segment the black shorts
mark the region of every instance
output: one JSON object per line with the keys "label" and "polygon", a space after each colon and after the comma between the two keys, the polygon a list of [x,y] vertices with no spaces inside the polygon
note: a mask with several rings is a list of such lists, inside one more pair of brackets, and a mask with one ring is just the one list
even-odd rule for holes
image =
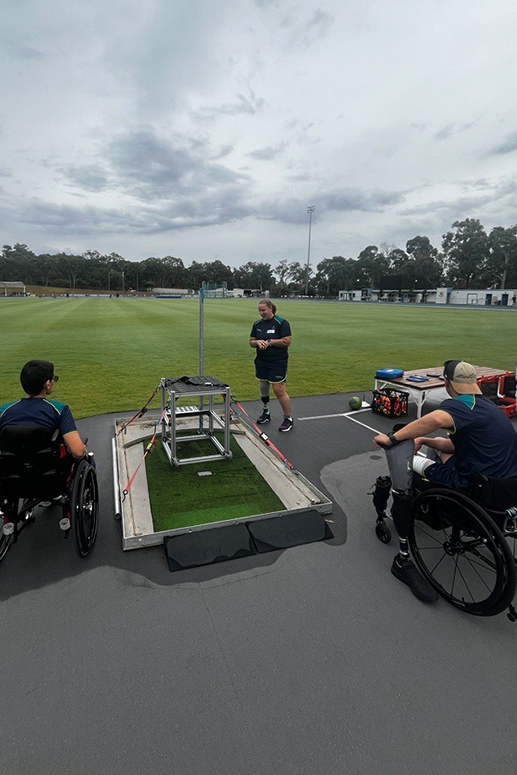
{"label": "black shorts", "polygon": [[270,363],[268,362],[263,362],[256,359],[255,362],[256,379],[267,381],[271,383],[280,383],[286,381],[287,367],[288,364],[287,360],[283,361],[278,361]]}

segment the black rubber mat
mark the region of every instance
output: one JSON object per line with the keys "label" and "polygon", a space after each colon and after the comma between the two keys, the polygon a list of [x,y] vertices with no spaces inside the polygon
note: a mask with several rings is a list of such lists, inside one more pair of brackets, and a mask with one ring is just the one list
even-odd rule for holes
{"label": "black rubber mat", "polygon": [[271,518],[247,523],[247,527],[253,538],[257,551],[261,553],[328,539],[334,537],[327,523],[319,512],[315,510],[310,511],[284,515],[277,518]]}
{"label": "black rubber mat", "polygon": [[175,536],[169,536],[164,539],[165,550],[170,572],[219,562],[235,558],[249,556],[257,553],[249,532],[244,524],[237,525],[226,526]]}

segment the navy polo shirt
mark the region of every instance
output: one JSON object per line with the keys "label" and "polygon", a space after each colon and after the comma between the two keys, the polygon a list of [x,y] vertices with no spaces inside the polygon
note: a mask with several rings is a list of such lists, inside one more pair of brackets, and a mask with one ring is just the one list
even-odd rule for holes
{"label": "navy polo shirt", "polygon": [[451,458],[443,465],[436,464],[427,468],[425,475],[430,481],[442,483],[460,490],[468,490],[473,475],[480,474],[499,479],[506,479],[517,477],[517,435],[513,426],[505,414],[494,402],[482,395],[461,395],[446,400],[440,405],[440,409],[448,413],[452,418],[454,425],[452,431],[448,431],[455,450]]}
{"label": "navy polo shirt", "polygon": [[58,428],[62,436],[69,432],[76,431],[76,425],[68,405],[55,400],[39,397],[25,398],[3,404],[0,408],[0,428],[6,425],[34,425],[48,430],[51,434]]}
{"label": "navy polo shirt", "polygon": [[[291,336],[291,330],[288,321],[276,315],[269,320],[260,319],[254,322],[250,334],[250,338],[265,340],[281,339],[285,337]],[[284,361],[288,361],[288,348],[280,347],[269,347],[264,350],[257,348],[256,358],[261,362]]]}

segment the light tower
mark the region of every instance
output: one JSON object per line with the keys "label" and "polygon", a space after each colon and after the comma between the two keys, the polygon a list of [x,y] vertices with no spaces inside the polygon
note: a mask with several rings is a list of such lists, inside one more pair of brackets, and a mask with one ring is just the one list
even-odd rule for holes
{"label": "light tower", "polygon": [[309,227],[308,246],[308,250],[306,272],[306,276],[305,295],[308,296],[309,275],[310,263],[311,234],[312,214],[315,209],[315,205],[307,206],[307,212],[309,215]]}

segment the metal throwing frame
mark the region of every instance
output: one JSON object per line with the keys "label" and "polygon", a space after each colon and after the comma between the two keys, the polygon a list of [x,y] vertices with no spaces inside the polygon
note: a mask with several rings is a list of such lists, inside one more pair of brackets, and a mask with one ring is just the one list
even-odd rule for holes
{"label": "metal throwing frame", "polygon": [[[162,377],[160,383],[162,417],[162,444],[171,465],[177,466],[223,459],[231,459],[230,442],[230,388],[211,376],[188,377],[189,382]],[[179,458],[178,445],[183,442],[205,440],[210,440],[216,451],[213,455],[203,455],[186,458]],[[199,428],[188,435],[177,436],[177,417],[184,419],[191,417],[199,417]],[[198,405],[178,406],[178,400],[187,397],[198,397]],[[217,395],[223,397],[222,416],[215,411],[214,399]],[[224,430],[223,445],[215,436],[215,428]]]}

